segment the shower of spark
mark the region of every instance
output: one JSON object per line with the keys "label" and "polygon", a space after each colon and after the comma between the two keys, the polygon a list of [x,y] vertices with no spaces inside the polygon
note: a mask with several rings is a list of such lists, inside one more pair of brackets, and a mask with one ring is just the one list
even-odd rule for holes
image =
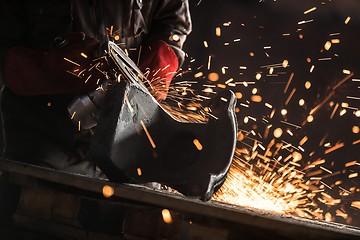
{"label": "shower of spark", "polygon": [[[224,184],[213,197],[213,201],[219,201],[235,205],[250,207],[285,214],[328,221],[342,221],[351,224],[353,220],[348,210],[360,210],[359,185],[354,179],[358,178],[360,161],[353,159],[344,159],[343,169],[335,169],[336,162],[329,156],[342,150],[357,147],[360,142],[358,138],[351,142],[335,137],[335,140],[330,138],[333,129],[329,129],[319,141],[305,130],[320,121],[328,121],[345,117],[360,117],[360,108],[350,104],[360,99],[357,95],[338,97],[338,92],[346,90],[346,83],[358,84],[360,81],[353,72],[342,68],[340,76],[324,95],[317,99],[317,103],[311,102],[303,92],[310,91],[315,83],[310,77],[302,83],[298,76],[299,72],[292,69],[292,60],[284,59],[259,66],[257,70],[249,74],[251,63],[245,64],[243,62],[236,67],[236,72],[240,72],[239,76],[229,76],[235,72],[231,65],[223,61],[221,69],[216,70],[216,55],[211,52],[196,68],[197,59],[188,57],[188,67],[180,71],[169,88],[167,100],[159,104],[178,121],[203,123],[213,116],[207,107],[213,96],[224,88],[234,90],[238,102],[235,111],[238,115],[239,130],[237,147],[229,174]],[[320,53],[324,55],[316,61],[308,57],[305,62],[310,68],[301,70],[310,75],[317,71],[325,71],[319,65],[324,62],[328,62],[333,59],[327,55],[340,44],[340,33],[330,33],[326,41],[321,43]],[[265,95],[261,95],[263,84],[267,78],[272,80],[277,79],[283,84],[277,99],[282,99],[281,103],[272,101]],[[282,38],[304,39],[305,34],[298,27],[305,27],[315,23],[313,19],[296,21],[297,30],[280,34]],[[228,21],[214,28],[214,38],[224,40],[226,33],[232,26],[236,26],[236,21]],[[161,79],[155,77],[144,83],[152,94],[154,85],[157,89],[162,86]],[[321,12],[322,6],[316,6],[302,10],[304,15],[309,16]],[[267,59],[271,59],[271,51],[276,48],[271,44],[267,44],[261,48]],[[233,40],[225,40],[224,48],[243,42],[247,35]],[[214,43],[208,40],[201,40],[201,45],[208,51],[215,51],[210,49]],[[360,133],[358,123],[350,128],[355,137]],[[109,33],[115,41],[118,33],[109,27]],[[253,58],[260,52],[250,49],[248,57]],[[258,109],[261,105],[261,111],[249,114],[249,109]],[[294,113],[297,117],[296,123],[289,120]],[[347,17],[344,24],[348,25],[351,18]],[[246,24],[241,22],[240,26],[245,29]],[[339,57],[338,53],[333,53],[334,57]],[[277,84],[273,92],[279,89]],[[329,119],[323,119],[324,114]]]}
{"label": "shower of spark", "polygon": [[[316,72],[327,71],[319,66],[341,55],[334,50],[341,42],[340,32],[328,34],[327,40],[319,44],[321,57],[316,60],[309,57],[305,60],[310,68],[300,70],[309,75],[309,79],[299,79],[299,70],[294,70],[293,62],[288,59],[261,65],[258,69],[249,74],[251,63],[245,64],[241,62],[235,71],[231,65],[221,61],[222,67],[217,71],[215,54],[222,49],[210,49],[216,42],[202,39],[200,44],[210,54],[202,60],[188,57],[189,66],[181,71],[169,89],[168,100],[160,104],[175,118],[182,121],[197,122],[204,122],[212,116],[206,107],[213,96],[224,88],[234,90],[238,102],[236,109],[239,125],[238,144],[230,171],[224,184],[214,196],[212,200],[237,205],[266,210],[279,213],[327,221],[338,221],[350,224],[354,221],[350,212],[359,211],[359,186],[357,182],[360,162],[355,159],[338,159],[343,162],[343,169],[336,168],[335,155],[346,149],[355,149],[360,142],[358,139],[359,127],[355,119],[355,125],[350,128],[355,139],[350,142],[343,140],[332,133],[332,129],[328,129],[320,141],[311,132],[311,128],[323,121],[332,121],[346,117],[356,119],[360,117],[360,109],[354,104],[360,97],[353,95],[341,96],[348,88],[349,83],[353,85],[360,82],[354,73],[347,69],[340,69],[338,75],[326,93],[315,100],[309,99],[308,94],[316,83],[311,77]],[[282,39],[293,37],[294,41],[304,40],[306,36],[299,27],[305,28],[312,24],[317,24],[315,14],[321,13],[322,5],[304,9],[303,14],[314,18],[296,22],[297,30],[281,34]],[[225,39],[226,33],[232,26],[236,27],[236,21],[227,21],[214,28],[214,41],[224,41],[223,47],[235,46],[245,40],[246,35],[230,40]],[[283,84],[282,95],[278,95],[276,100],[282,99],[281,103],[272,101],[266,95],[262,95],[262,84],[268,79],[267,84],[277,78]],[[275,48],[271,43],[261,49],[267,58],[271,59],[271,53]],[[249,53],[250,58],[254,58],[259,52],[252,49]],[[256,114],[248,114],[249,109],[260,109],[261,111],[255,110]],[[350,17],[346,17],[343,28],[349,24]],[[230,75],[239,70],[240,76]],[[241,27],[245,29],[246,23],[240,23]],[[295,116],[297,122],[292,122]]]}
{"label": "shower of spark", "polygon": [[[256,168],[261,172],[257,173],[254,169],[254,165],[250,164],[245,159],[241,159],[241,155],[236,153],[228,176],[223,186],[216,194],[213,198],[214,200],[228,203],[236,205],[244,206],[281,213],[289,213],[295,211],[306,196],[306,192],[303,187],[300,187],[300,184],[304,184],[303,178],[303,174],[295,171],[290,172],[291,176],[287,177],[284,173],[285,169],[279,169],[275,171],[271,169],[266,170],[265,168],[269,166],[259,163]],[[264,175],[260,173],[265,170],[267,171]]]}

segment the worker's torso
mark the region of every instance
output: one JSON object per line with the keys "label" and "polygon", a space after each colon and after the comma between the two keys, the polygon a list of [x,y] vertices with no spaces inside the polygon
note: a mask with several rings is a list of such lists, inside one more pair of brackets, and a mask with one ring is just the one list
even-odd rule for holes
{"label": "worker's torso", "polygon": [[27,33],[27,44],[29,47],[46,49],[54,38],[60,35],[70,32],[84,32],[86,36],[98,39],[103,44],[109,40],[113,40],[124,47],[131,48],[138,46],[150,27],[150,21],[156,1],[147,1],[143,4],[143,0],[126,0],[122,1],[108,0],[29,0],[24,2],[25,7],[28,20]]}

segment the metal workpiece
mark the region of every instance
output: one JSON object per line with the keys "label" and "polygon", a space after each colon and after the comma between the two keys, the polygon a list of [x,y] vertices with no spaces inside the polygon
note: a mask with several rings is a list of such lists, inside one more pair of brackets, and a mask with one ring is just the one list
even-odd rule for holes
{"label": "metal workpiece", "polygon": [[207,123],[193,123],[176,121],[171,115],[167,113],[149,92],[133,69],[132,63],[116,44],[110,51],[123,75],[123,80],[110,86],[106,94],[100,115],[98,125],[91,146],[91,153],[94,159],[110,180],[123,183],[137,183],[158,182],[171,187],[188,196],[195,196],[208,201],[214,192],[222,185],[230,168],[237,140],[237,125],[235,113],[236,98],[232,91],[223,91],[214,98],[208,108],[211,114]]}
{"label": "metal workpiece", "polygon": [[[101,117],[91,145],[92,156],[111,181],[133,183],[158,182],[172,187],[186,195],[199,197],[205,200],[209,200],[214,192],[223,182],[230,167],[236,142],[237,128],[234,113],[235,98],[232,92],[224,92],[215,98],[211,106],[212,112],[217,118],[210,118],[207,124],[184,123],[176,121],[160,107],[150,95],[134,85],[125,85],[124,98],[121,98],[121,86],[115,86],[108,94],[115,94],[105,101],[111,106],[104,105]],[[229,102],[224,102],[220,98],[226,98]],[[195,140],[198,145],[193,144]]]}

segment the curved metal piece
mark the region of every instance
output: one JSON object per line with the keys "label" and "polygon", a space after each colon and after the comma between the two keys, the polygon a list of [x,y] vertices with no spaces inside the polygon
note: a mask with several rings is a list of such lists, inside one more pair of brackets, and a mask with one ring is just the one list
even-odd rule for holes
{"label": "curved metal piece", "polygon": [[[209,107],[213,116],[206,124],[198,123],[183,123],[172,118],[158,103],[140,82],[141,80],[128,80],[112,86],[108,90],[99,121],[91,146],[92,156],[111,181],[135,183],[158,182],[167,185],[177,190],[185,195],[198,197],[204,200],[209,200],[214,192],[220,187],[225,180],[231,164],[237,140],[237,126],[235,112],[236,99],[233,92],[229,90],[221,92],[212,101]],[[129,78],[136,76],[132,74]]]}
{"label": "curved metal piece", "polygon": [[[187,196],[197,196],[204,200],[209,200],[214,192],[221,186],[225,179],[231,164],[237,137],[237,126],[234,112],[235,98],[231,91],[224,91],[215,97],[210,108],[216,118],[211,118],[207,124],[191,123],[184,123],[176,121],[159,106],[150,95],[132,83],[125,86],[115,85],[111,90],[100,117],[98,127],[95,133],[91,147],[93,157],[111,181],[136,183],[157,182],[170,186]],[[121,91],[124,95],[121,100]]]}

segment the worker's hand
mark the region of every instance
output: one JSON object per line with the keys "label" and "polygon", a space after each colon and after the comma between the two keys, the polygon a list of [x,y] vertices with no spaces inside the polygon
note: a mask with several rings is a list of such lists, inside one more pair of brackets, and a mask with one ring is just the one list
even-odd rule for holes
{"label": "worker's hand", "polygon": [[50,45],[49,50],[43,50],[31,49],[21,46],[10,48],[7,53],[5,58],[4,73],[4,80],[8,87],[14,92],[19,95],[27,96],[72,93],[76,94],[84,92],[90,91],[96,88],[98,79],[103,77],[102,72],[98,70],[105,63],[101,61],[97,62],[92,60],[93,53],[98,49],[98,41],[92,38],[86,38],[83,33],[72,33],[67,35],[62,39],[56,39],[54,43]]}
{"label": "worker's hand", "polygon": [[150,82],[151,86],[154,91],[153,93],[156,99],[159,101],[165,100],[167,96],[170,84],[178,69],[179,65],[178,59],[173,49],[165,42],[161,40],[153,41],[150,45],[143,47],[139,68],[144,72]]}

